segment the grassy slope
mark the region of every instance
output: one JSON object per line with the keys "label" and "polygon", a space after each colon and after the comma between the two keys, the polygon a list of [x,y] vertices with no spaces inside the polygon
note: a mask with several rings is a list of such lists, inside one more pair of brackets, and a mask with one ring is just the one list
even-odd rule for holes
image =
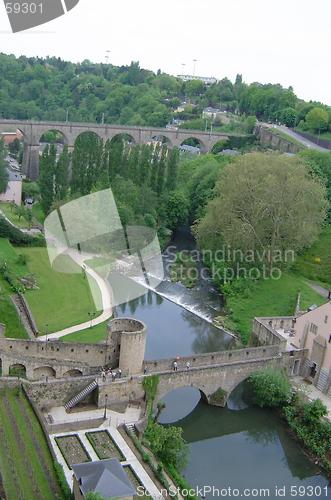
{"label": "grassy slope", "polygon": [[74,342],[83,343],[96,343],[101,342],[105,340],[107,335],[107,327],[109,320],[98,325],[91,328],[62,337],[62,342],[67,342],[76,343]]}
{"label": "grassy slope", "polygon": [[292,315],[295,308],[297,293],[301,291],[301,308],[303,309],[312,304],[322,304],[326,300],[309,287],[304,278],[296,274],[287,272],[283,274],[280,280],[263,280],[252,286],[245,294],[228,297],[227,304],[231,312],[230,320],[234,323],[234,328],[241,334],[243,341],[247,341],[251,332],[252,321],[255,316]]}
{"label": "grassy slope", "polygon": [[325,284],[326,288],[331,287],[331,227],[327,227],[322,233],[318,241],[302,255],[297,258],[294,268],[297,273],[306,277],[307,279]]}
{"label": "grassy slope", "polygon": [[31,273],[36,275],[39,289],[35,290],[27,291],[25,295],[31,308],[40,332],[44,333],[47,325],[47,332],[53,332],[58,331],[67,327],[87,321],[89,320],[88,312],[95,312],[95,308],[88,284],[87,280],[79,267],[67,257],[61,257],[74,273],[60,273],[53,270],[50,265],[46,248],[24,248],[19,251],[28,257],[28,267]]}
{"label": "grassy slope", "polygon": [[301,308],[304,309],[313,304],[323,304],[326,300],[309,287],[308,281],[319,283],[327,289],[331,288],[331,227],[326,227],[317,242],[310,248],[297,258],[290,272],[286,272],[279,281],[261,281],[245,294],[229,297],[227,304],[232,313],[228,322],[228,328],[234,327],[242,336],[245,341],[250,336],[252,319],[256,316],[289,315],[293,314],[297,293],[301,291]]}
{"label": "grassy slope", "polygon": [[[15,391],[6,389],[0,392],[0,413],[1,431],[0,464],[2,477],[8,500],[16,500],[22,497],[22,491],[26,500],[35,500],[39,498],[53,500],[57,498],[62,498],[56,479],[51,456],[44,436],[37,420],[25,397],[21,392],[18,396]],[[25,449],[22,449],[22,442]]]}
{"label": "grassy slope", "polygon": [[23,217],[19,218],[12,209],[10,203],[0,203],[0,209],[11,222],[19,228],[24,229],[28,229],[29,227],[28,223]]}
{"label": "grassy slope", "polygon": [[[24,328],[21,324],[15,308],[10,298],[13,292],[11,290],[8,284],[0,276],[0,322],[6,325],[5,333],[7,337],[22,338],[27,338],[27,334]],[[0,238],[0,261],[6,261],[10,267],[12,269],[21,276],[27,273],[27,268],[24,266],[17,265],[17,254],[14,249],[6,239]]]}

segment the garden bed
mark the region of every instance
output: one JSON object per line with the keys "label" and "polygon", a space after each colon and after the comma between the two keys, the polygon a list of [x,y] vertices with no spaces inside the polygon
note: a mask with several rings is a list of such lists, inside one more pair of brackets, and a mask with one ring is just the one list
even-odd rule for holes
{"label": "garden bed", "polygon": [[100,459],[108,459],[113,458],[123,461],[126,459],[108,432],[105,430],[101,431],[90,432],[86,433],[86,436],[97,455]]}
{"label": "garden bed", "polygon": [[91,459],[80,440],[77,434],[65,436],[57,437],[56,436],[55,440],[70,470],[74,464],[78,464],[91,461]]}

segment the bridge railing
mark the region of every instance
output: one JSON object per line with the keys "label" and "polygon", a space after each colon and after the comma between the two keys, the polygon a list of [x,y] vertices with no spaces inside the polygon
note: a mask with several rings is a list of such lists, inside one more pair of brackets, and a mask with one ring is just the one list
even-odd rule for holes
{"label": "bridge railing", "polygon": [[269,346],[266,346],[242,349],[223,351],[211,353],[194,355],[182,357],[177,357],[159,360],[145,361],[144,366],[147,373],[159,372],[173,370],[175,360],[179,370],[186,368],[188,362],[191,368],[196,367],[223,364],[229,364],[235,362],[242,362],[246,361],[273,357],[278,355],[280,351],[279,345],[273,345]]}

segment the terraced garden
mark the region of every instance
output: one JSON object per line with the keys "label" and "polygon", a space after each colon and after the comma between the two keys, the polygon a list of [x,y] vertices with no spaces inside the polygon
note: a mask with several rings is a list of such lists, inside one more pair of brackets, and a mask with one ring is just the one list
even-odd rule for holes
{"label": "terraced garden", "polygon": [[73,465],[77,464],[91,461],[91,459],[81,442],[77,434],[63,436],[57,437],[56,436],[55,440],[69,468],[71,469]]}
{"label": "terraced garden", "polygon": [[38,499],[47,500],[59,500],[63,498],[56,476],[51,455],[41,427],[29,403],[21,390],[17,389],[4,389],[0,391],[0,471],[7,500],[34,500]]}
{"label": "terraced garden", "polygon": [[96,453],[99,459],[108,459],[113,458],[117,459],[122,462],[125,458],[107,431],[97,431],[93,432],[86,433],[86,436]]}

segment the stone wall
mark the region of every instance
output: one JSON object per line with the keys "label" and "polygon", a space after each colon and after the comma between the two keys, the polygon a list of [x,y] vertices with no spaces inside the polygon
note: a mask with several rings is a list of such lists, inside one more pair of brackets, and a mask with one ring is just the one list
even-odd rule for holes
{"label": "stone wall", "polygon": [[[185,368],[188,361],[191,368],[198,367],[223,364],[228,364],[240,361],[248,361],[252,359],[262,359],[274,356],[278,354],[280,349],[279,344],[262,347],[251,347],[244,349],[239,349],[223,351],[212,353],[192,355],[192,356],[181,357],[177,361],[178,369]],[[147,370],[147,374],[152,373],[173,370],[174,357],[169,359],[151,361],[145,361],[144,366]]]}
{"label": "stone wall", "polygon": [[280,335],[276,330],[281,328],[285,330],[290,330],[293,326],[293,317],[261,317],[259,318],[254,318],[253,323],[253,329],[250,342],[254,345],[264,346],[277,345],[281,351],[285,351],[287,342],[285,338]]}
{"label": "stone wall", "polygon": [[262,145],[272,148],[285,153],[296,154],[305,148],[299,144],[297,144],[278,135],[274,132],[271,127],[258,126],[255,132],[260,141]]}

